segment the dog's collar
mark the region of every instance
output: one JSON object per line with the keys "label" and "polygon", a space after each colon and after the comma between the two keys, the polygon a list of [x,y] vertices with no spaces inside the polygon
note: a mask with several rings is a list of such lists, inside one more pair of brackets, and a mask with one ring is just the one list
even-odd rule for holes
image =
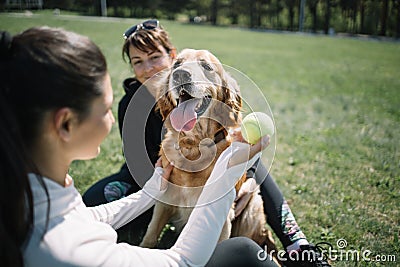
{"label": "dog's collar", "polygon": [[214,144],[216,144],[225,139],[226,137],[227,132],[226,131],[225,129],[222,129],[218,131],[214,136]]}
{"label": "dog's collar", "polygon": [[[210,147],[218,143],[226,138],[227,132],[225,129],[222,129],[218,131],[214,136],[214,143],[212,143],[209,145],[207,146]],[[180,148],[180,146],[176,143],[175,142],[174,147],[177,150],[181,149]]]}

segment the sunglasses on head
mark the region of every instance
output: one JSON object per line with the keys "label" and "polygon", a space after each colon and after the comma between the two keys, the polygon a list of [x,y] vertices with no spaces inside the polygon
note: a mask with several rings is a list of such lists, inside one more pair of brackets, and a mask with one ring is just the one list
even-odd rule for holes
{"label": "sunglasses on head", "polygon": [[135,25],[126,30],[123,35],[124,39],[126,39],[128,38],[137,31],[141,29],[150,30],[154,29],[159,28],[159,21],[155,19],[151,19],[153,20],[147,20],[145,21],[140,24]]}

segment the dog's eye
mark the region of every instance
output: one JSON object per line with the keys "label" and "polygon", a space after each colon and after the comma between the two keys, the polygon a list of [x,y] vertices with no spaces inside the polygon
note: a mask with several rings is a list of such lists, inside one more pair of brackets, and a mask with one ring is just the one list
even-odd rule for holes
{"label": "dog's eye", "polygon": [[179,67],[180,65],[181,67],[182,62],[183,61],[179,59],[174,63],[173,68],[175,69]]}
{"label": "dog's eye", "polygon": [[208,71],[212,71],[213,69],[211,65],[204,60],[200,60],[200,64],[204,69]]}

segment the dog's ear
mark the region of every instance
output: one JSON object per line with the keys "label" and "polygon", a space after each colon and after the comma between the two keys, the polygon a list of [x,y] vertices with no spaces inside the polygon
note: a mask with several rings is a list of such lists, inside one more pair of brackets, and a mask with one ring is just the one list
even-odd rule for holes
{"label": "dog's ear", "polygon": [[159,111],[162,117],[163,121],[166,119],[169,114],[174,108],[176,105],[176,101],[172,98],[170,93],[168,89],[169,87],[168,83],[171,71],[170,70],[166,70],[161,73],[159,73],[160,77],[158,82],[158,86],[159,90],[157,90],[157,101],[155,109],[155,111]]}
{"label": "dog's ear", "polygon": [[170,113],[175,107],[176,105],[176,101],[172,98],[170,93],[167,87],[162,90],[160,90],[162,95],[158,96],[158,100],[156,106],[156,111],[159,111],[162,117],[163,121],[167,118]]}
{"label": "dog's ear", "polygon": [[224,72],[223,78],[222,85],[224,92],[224,103],[226,103],[232,110],[234,114],[235,120],[238,124],[241,120],[242,99],[240,95],[240,88],[237,82],[231,75],[226,72]]}

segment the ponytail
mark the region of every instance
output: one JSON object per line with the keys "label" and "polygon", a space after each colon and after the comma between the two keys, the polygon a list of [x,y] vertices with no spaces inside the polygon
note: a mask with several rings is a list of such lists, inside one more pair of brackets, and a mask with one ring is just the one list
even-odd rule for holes
{"label": "ponytail", "polygon": [[[4,81],[0,81],[0,176],[0,257],[2,260],[2,266],[23,266],[23,261],[22,250],[25,243],[28,239],[33,225],[33,206],[32,195],[27,175],[29,166],[29,162],[26,157],[25,149],[13,109],[8,100],[8,88]],[[3,71],[7,66],[9,54],[8,54],[12,41],[11,35],[6,32],[1,32],[0,41],[0,71],[4,73]]]}
{"label": "ponytail", "polygon": [[[19,129],[13,108],[9,103],[8,98],[8,90],[7,85],[0,81],[0,163],[0,241],[0,252],[3,266],[23,266],[23,261],[22,250],[25,243],[28,239],[33,225],[33,207],[32,194],[27,176],[29,165],[26,155],[26,151]],[[10,57],[9,53],[12,42],[12,36],[7,32],[1,32],[0,41],[0,70],[3,74]]]}

